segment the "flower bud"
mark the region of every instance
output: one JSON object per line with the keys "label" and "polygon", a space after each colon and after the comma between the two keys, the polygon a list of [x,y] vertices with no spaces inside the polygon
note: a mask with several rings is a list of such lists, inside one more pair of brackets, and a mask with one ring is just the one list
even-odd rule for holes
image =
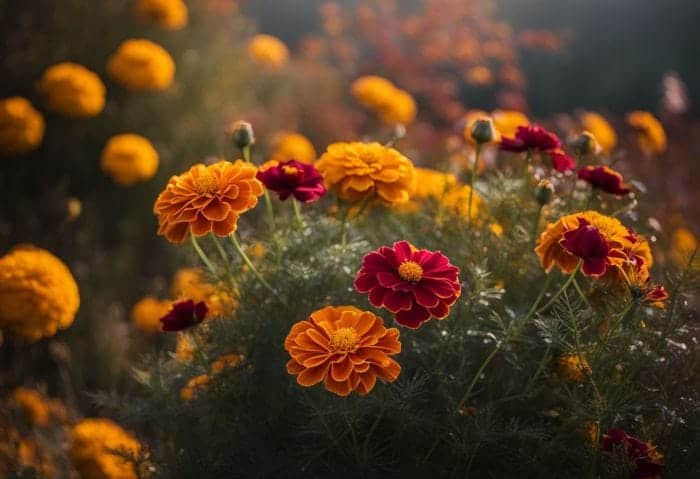
{"label": "flower bud", "polygon": [[554,191],[554,185],[549,181],[545,179],[540,181],[535,189],[535,196],[539,204],[543,206],[547,204],[551,201]]}
{"label": "flower bud", "polygon": [[241,149],[251,146],[255,143],[255,138],[253,128],[250,123],[243,121],[236,121],[232,126],[230,130],[230,136],[234,145]]}
{"label": "flower bud", "polygon": [[588,131],[584,131],[575,139],[571,142],[571,146],[581,155],[597,154],[601,149],[594,135]]}
{"label": "flower bud", "polygon": [[495,128],[491,119],[487,118],[488,119],[478,119],[473,122],[470,131],[470,135],[473,141],[477,144],[483,144],[493,142],[496,136]]}

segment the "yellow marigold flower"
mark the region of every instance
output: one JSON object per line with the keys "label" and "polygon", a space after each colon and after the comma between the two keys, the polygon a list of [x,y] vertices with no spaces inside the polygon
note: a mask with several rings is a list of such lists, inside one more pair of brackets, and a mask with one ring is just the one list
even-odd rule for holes
{"label": "yellow marigold flower", "polygon": [[274,70],[279,70],[289,61],[289,50],[283,42],[274,36],[264,34],[260,34],[253,37],[248,44],[248,52],[252,60],[256,63],[264,67]]}
{"label": "yellow marigold flower", "polygon": [[234,353],[230,353],[221,356],[211,364],[210,371],[211,375],[219,374],[224,370],[228,368],[233,368],[237,366],[244,360],[244,356],[239,354]]}
{"label": "yellow marigold flower", "polygon": [[366,108],[374,112],[383,123],[390,125],[411,123],[415,118],[417,111],[415,101],[409,93],[397,87],[387,79],[371,75],[362,77],[354,81],[351,88],[352,95]]}
{"label": "yellow marigold flower", "polygon": [[34,341],[55,335],[58,329],[65,329],[72,324],[80,302],[78,287],[68,267],[59,259],[46,250],[29,246],[21,246],[13,249],[0,259],[0,328],[30,341]]}
{"label": "yellow marigold flower", "polygon": [[611,124],[601,115],[595,112],[584,112],[581,116],[580,120],[584,130],[589,131],[594,136],[603,153],[610,153],[615,147],[617,143],[617,135]]}
{"label": "yellow marigold flower", "polygon": [[413,199],[423,199],[430,198],[439,199],[443,197],[446,192],[457,185],[457,179],[454,175],[427,168],[415,167],[416,179],[416,183],[414,191],[411,197]]}
{"label": "yellow marigold flower", "polygon": [[583,382],[591,373],[591,369],[585,357],[581,354],[566,354],[555,359],[555,366],[557,373],[562,380],[568,382]]}
{"label": "yellow marigold flower", "polygon": [[97,116],[104,108],[106,90],[105,86],[97,74],[78,64],[66,62],[50,66],[44,73],[38,87],[45,97],[48,109],[66,117],[75,118],[87,118]]}
{"label": "yellow marigold flower", "polygon": [[253,258],[258,260],[264,258],[266,254],[266,248],[264,244],[260,242],[257,242],[252,244],[249,248],[249,255]]}
{"label": "yellow marigold flower", "polygon": [[633,111],[627,115],[627,122],[633,129],[637,131],[637,141],[640,149],[648,155],[665,153],[667,146],[667,137],[664,128],[658,119],[650,113],[645,111]]}
{"label": "yellow marigold flower", "polygon": [[148,139],[135,134],[121,134],[111,137],[102,151],[101,160],[101,166],[104,172],[112,176],[115,182],[123,186],[128,186],[140,181],[144,181],[153,177],[156,173],[159,161],[158,153]]}
{"label": "yellow marigold flower", "polygon": [[217,317],[230,316],[237,306],[237,301],[225,288],[224,284],[213,284],[206,281],[203,270],[196,268],[184,268],[179,270],[175,273],[171,287],[171,292],[174,298],[181,299],[191,299],[196,302],[203,301],[208,305],[210,317]]}
{"label": "yellow marigold flower", "polygon": [[18,387],[13,390],[10,396],[12,402],[19,408],[20,408],[30,424],[36,426],[43,427],[49,424],[51,414],[49,404],[44,396],[36,390],[24,387]]}
{"label": "yellow marigold flower", "polygon": [[689,258],[698,246],[698,241],[696,237],[689,229],[682,227],[673,230],[671,241],[671,258],[678,266],[685,266],[689,259]]}
{"label": "yellow marigold flower", "polygon": [[210,376],[206,374],[202,374],[194,377],[189,380],[186,386],[181,389],[180,394],[181,397],[184,401],[189,402],[195,397],[195,393],[205,388],[210,381]]}
{"label": "yellow marigold flower", "polygon": [[160,318],[167,314],[172,306],[172,302],[167,300],[160,300],[151,296],[147,296],[139,301],[132,307],[130,316],[133,324],[139,329],[148,333],[156,333],[161,331],[161,325]]}
{"label": "yellow marigold flower", "polygon": [[165,90],[172,85],[175,73],[175,64],[169,53],[161,46],[149,40],[143,39],[131,39],[123,42],[109,58],[107,65],[107,72],[114,81],[127,88],[134,91],[155,90]]}
{"label": "yellow marigold flower", "polygon": [[192,360],[194,356],[196,346],[191,338],[188,334],[182,333],[178,333],[177,338],[175,355],[176,359],[183,362],[187,362]]}
{"label": "yellow marigold flower", "polygon": [[504,232],[504,229],[502,225],[496,222],[489,224],[489,229],[491,233],[498,237],[502,236]]}
{"label": "yellow marigold flower", "polygon": [[497,131],[503,136],[510,137],[510,138],[514,137],[518,127],[529,125],[529,120],[527,116],[521,112],[514,110],[494,110],[491,114],[491,118],[492,118]]}
{"label": "yellow marigold flower", "polygon": [[[469,201],[471,189],[469,185],[462,185],[448,191],[441,200],[441,206],[447,211],[462,219],[468,219],[469,213]],[[472,195],[471,219],[474,220],[478,218],[483,205],[483,201],[478,193],[475,190]]]}
{"label": "yellow marigold flower", "polygon": [[340,198],[350,201],[356,201],[370,197],[376,197],[388,204],[400,204],[408,201],[415,188],[415,169],[411,161],[393,148],[386,147],[376,142],[369,143],[353,142],[348,143],[340,142],[329,145],[326,151],[316,164],[329,189],[334,189]]}
{"label": "yellow marigold flower", "polygon": [[135,464],[123,455],[138,457],[141,451],[141,445],[138,440],[111,420],[104,418],[88,418],[77,423],[70,432],[70,444],[69,455],[74,466],[78,471],[83,479],[137,479]]}
{"label": "yellow marigold flower", "polygon": [[480,120],[486,120],[492,122],[492,136],[491,140],[485,143],[500,142],[500,133],[493,120],[487,113],[481,110],[469,110],[465,116],[464,121],[465,127],[463,131],[463,135],[466,141],[473,145],[477,143],[473,135],[473,129],[476,122]]}
{"label": "yellow marigold flower", "polygon": [[188,17],[188,9],[182,0],[138,0],[134,6],[134,9],[137,16],[153,23],[162,28],[170,30],[178,30],[187,25]]}
{"label": "yellow marigold flower", "polygon": [[9,155],[26,153],[35,149],[40,145],[43,138],[45,127],[44,119],[40,112],[36,110],[28,100],[22,97],[16,96],[0,100],[0,153]]}
{"label": "yellow marigold flower", "polygon": [[272,152],[269,159],[271,161],[281,162],[291,160],[295,160],[304,163],[311,164],[316,160],[317,154],[313,144],[303,135],[297,133],[283,132],[275,136],[272,141]]}

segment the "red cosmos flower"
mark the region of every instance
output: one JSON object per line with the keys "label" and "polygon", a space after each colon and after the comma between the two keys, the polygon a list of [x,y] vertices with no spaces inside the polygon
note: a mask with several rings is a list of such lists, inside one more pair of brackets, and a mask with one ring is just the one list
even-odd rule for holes
{"label": "red cosmos flower", "polygon": [[629,435],[621,429],[612,428],[602,435],[600,441],[602,450],[611,454],[617,448],[623,449],[634,468],[630,476],[631,479],[655,479],[660,478],[663,468],[661,462],[663,457],[651,443],[646,443]]}
{"label": "red cosmos flower", "polygon": [[663,285],[651,285],[650,279],[647,284],[649,285],[646,289],[642,291],[643,295],[641,301],[651,306],[661,309],[665,308],[665,301],[669,298],[669,294],[665,289]]}
{"label": "red cosmos flower", "polygon": [[563,150],[558,149],[547,153],[549,156],[553,166],[555,170],[562,173],[568,171],[572,170],[576,168],[576,162],[573,158],[566,154]]}
{"label": "red cosmos flower", "polygon": [[631,190],[627,185],[623,183],[623,178],[620,173],[606,166],[592,166],[588,165],[581,168],[578,173],[578,178],[587,182],[593,186],[602,190],[602,191],[620,196],[629,194]]}
{"label": "red cosmos flower", "polygon": [[530,150],[535,150],[541,152],[548,152],[561,149],[561,143],[557,135],[535,124],[518,126],[514,138],[503,137],[500,144],[501,150],[518,153]]}
{"label": "red cosmos flower", "polygon": [[194,326],[202,322],[208,312],[208,308],[204,300],[197,303],[190,299],[174,303],[170,311],[160,319],[163,331],[180,331]]}
{"label": "red cosmos flower", "polygon": [[396,322],[404,326],[415,329],[432,317],[442,319],[448,316],[451,306],[455,303],[461,292],[460,284],[458,279],[459,269],[450,263],[448,258],[441,253],[415,249],[406,241],[400,241],[393,244],[393,248],[383,247],[366,255],[354,283],[355,289],[361,293],[369,293],[369,302],[376,307],[384,307],[396,315]]}
{"label": "red cosmos flower", "polygon": [[326,193],[326,188],[323,182],[323,178],[314,165],[302,163],[295,160],[280,162],[278,164],[259,170],[256,176],[265,186],[268,189],[277,193],[280,200],[286,200],[291,194],[299,201],[305,203],[316,201]]}
{"label": "red cosmos flower", "polygon": [[586,219],[579,217],[578,219],[579,225],[577,229],[565,232],[560,243],[567,251],[583,260],[583,269],[584,274],[592,276],[602,276],[606,271],[608,265],[613,264],[611,257],[620,257],[624,258],[624,254],[610,249],[605,239],[597,228],[591,225]]}

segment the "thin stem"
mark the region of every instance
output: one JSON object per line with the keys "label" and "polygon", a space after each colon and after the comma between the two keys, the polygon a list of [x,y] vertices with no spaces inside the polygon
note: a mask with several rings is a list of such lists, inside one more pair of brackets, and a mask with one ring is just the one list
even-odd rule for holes
{"label": "thin stem", "polygon": [[468,203],[468,223],[470,230],[472,225],[472,212],[473,194],[476,181],[477,177],[477,172],[478,164],[481,148],[481,144],[477,143],[475,149],[475,156],[474,163],[472,166],[470,181],[470,187]]}
{"label": "thin stem", "polygon": [[532,388],[539,377],[548,361],[550,355],[551,347],[551,343],[548,343],[545,351],[543,355],[533,376],[529,379],[524,392],[522,396],[526,398]]}
{"label": "thin stem", "polygon": [[542,215],[543,205],[539,205],[533,224],[532,233],[532,243],[536,245],[537,239],[537,235],[539,228],[540,220]]}
{"label": "thin stem", "polygon": [[298,228],[301,229],[303,228],[303,220],[300,209],[299,202],[294,198],[292,198],[292,203],[294,211],[294,213]]}
{"label": "thin stem", "polygon": [[572,283],[575,279],[576,274],[577,274],[581,267],[581,260],[578,264],[567,280],[562,286],[550,299],[545,305],[535,311],[534,313],[538,313],[547,309],[553,304],[556,300]]}
{"label": "thin stem", "polygon": [[190,330],[189,336],[192,341],[195,350],[195,354],[202,367],[205,371],[209,368],[209,364],[208,359],[204,352],[202,343],[199,340],[195,332]]}
{"label": "thin stem", "polygon": [[268,219],[268,224],[271,234],[274,235],[276,228],[274,211],[272,203],[271,198],[267,189],[265,189],[264,194],[264,198]]}
{"label": "thin stem", "polygon": [[206,266],[210,272],[213,276],[217,276],[216,268],[214,266],[202,249],[199,244],[194,234],[190,234],[191,242],[194,249],[202,261]]}
{"label": "thin stem", "polygon": [[211,237],[220,256],[224,264],[229,282],[232,289],[236,289],[236,283],[231,270],[229,258],[225,251],[222,244],[217,235],[213,234],[212,233]]}
{"label": "thin stem", "polygon": [[581,298],[589,309],[592,309],[592,307],[586,296],[582,290],[577,280],[574,277],[573,283],[574,287]]}
{"label": "thin stem", "polygon": [[501,346],[498,342],[494,348],[481,365],[477,372],[472,379],[466,391],[457,406],[457,410],[460,410],[464,404],[469,398],[473,389],[486,368],[495,357]]}
{"label": "thin stem", "polygon": [[251,162],[250,147],[250,145],[249,145],[242,147],[241,150],[244,161],[249,162]]}
{"label": "thin stem", "polygon": [[252,262],[247,255],[243,250],[238,240],[235,232],[228,236],[232,244],[241,258],[262,285],[277,297],[281,300],[282,299],[278,297],[277,293],[262,276],[259,272],[255,267]]}
{"label": "thin stem", "polygon": [[548,274],[545,279],[543,286],[535,301],[531,306],[528,312],[523,320],[520,324],[526,324],[527,322],[537,310],[539,305],[550,285],[554,275]]}

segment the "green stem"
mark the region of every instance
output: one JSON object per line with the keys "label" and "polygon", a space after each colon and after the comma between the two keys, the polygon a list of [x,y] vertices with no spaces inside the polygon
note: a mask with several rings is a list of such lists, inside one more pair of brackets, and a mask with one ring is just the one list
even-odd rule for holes
{"label": "green stem", "polygon": [[470,396],[472,391],[486,368],[495,357],[501,346],[498,342],[495,347],[483,362],[472,379],[466,391],[463,396],[460,400],[458,404],[457,409],[459,411]]}
{"label": "green stem", "polygon": [[202,343],[199,340],[197,336],[194,331],[190,331],[189,336],[194,344],[195,354],[202,367],[205,371],[209,369],[209,364],[208,359],[204,352]]}
{"label": "green stem", "polygon": [[259,272],[255,267],[252,262],[247,255],[243,250],[238,240],[235,232],[229,236],[230,241],[241,258],[262,285],[282,301],[277,294],[277,293],[262,276]]}
{"label": "green stem", "polygon": [[232,273],[230,265],[230,261],[224,249],[222,244],[217,235],[213,234],[212,233],[211,237],[220,256],[224,264],[227,275],[230,285],[231,289],[236,289],[236,283]]}
{"label": "green stem", "polygon": [[241,148],[241,150],[244,161],[249,162],[251,162],[250,147],[250,145],[248,145]]}
{"label": "green stem", "polygon": [[575,278],[581,267],[581,260],[578,264],[567,280],[562,286],[550,299],[545,305],[535,311],[534,310],[534,314],[541,312],[549,308],[564,291],[574,282]]}
{"label": "green stem", "polygon": [[292,198],[292,202],[294,213],[298,228],[301,229],[303,228],[303,221],[300,209],[299,202],[294,198]]}
{"label": "green stem", "polygon": [[533,225],[532,232],[532,243],[536,245],[537,239],[537,234],[539,230],[539,226],[540,220],[542,215],[543,205],[539,205],[538,208]]}
{"label": "green stem", "polygon": [[470,189],[468,203],[468,223],[470,230],[472,225],[472,212],[473,194],[477,177],[477,171],[479,158],[481,149],[481,146],[478,142],[475,148],[475,158],[471,173],[470,182]]}
{"label": "green stem", "polygon": [[194,249],[202,261],[207,267],[212,275],[216,277],[217,275],[216,269],[212,263],[202,249],[199,244],[194,234],[190,234],[191,242]]}
{"label": "green stem", "polygon": [[526,398],[528,397],[530,391],[539,377],[548,361],[550,355],[551,347],[551,343],[548,343],[545,351],[543,355],[533,376],[529,379],[527,385],[526,383],[525,391],[522,396]]}
{"label": "green stem", "polygon": [[589,309],[592,309],[592,307],[586,296],[582,290],[582,289],[576,279],[573,280],[573,285],[580,297]]}
{"label": "green stem", "polygon": [[274,211],[272,203],[271,198],[267,189],[265,189],[264,194],[264,198],[268,219],[268,224],[271,234],[274,235],[276,230],[275,219]]}

